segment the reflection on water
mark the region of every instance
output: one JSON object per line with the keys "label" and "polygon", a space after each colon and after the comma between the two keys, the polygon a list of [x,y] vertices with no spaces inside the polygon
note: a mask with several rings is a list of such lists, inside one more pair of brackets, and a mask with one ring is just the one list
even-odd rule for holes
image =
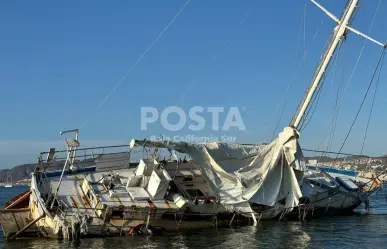
{"label": "reflection on water", "polygon": [[[357,215],[345,217],[328,217],[305,222],[292,222],[262,221],[255,227],[249,227],[221,229],[211,229],[180,233],[168,233],[163,236],[145,237],[130,237],[95,239],[83,239],[78,242],[62,241],[47,239],[21,239],[10,242],[5,242],[2,236],[0,240],[0,246],[8,249],[31,248],[42,248],[46,249],[57,248],[79,248],[86,249],[109,248],[115,249],[124,248],[199,248],[219,248],[223,249],[232,248],[295,248],[299,249],[306,248],[387,248],[387,204],[385,195],[378,195],[371,201],[372,215],[364,215],[364,208],[360,207]],[[12,193],[6,192],[6,195],[12,196]],[[1,189],[0,198],[4,197]]]}

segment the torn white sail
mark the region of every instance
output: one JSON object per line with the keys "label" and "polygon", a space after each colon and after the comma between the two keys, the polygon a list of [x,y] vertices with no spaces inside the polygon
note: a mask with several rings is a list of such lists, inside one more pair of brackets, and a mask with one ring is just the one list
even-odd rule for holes
{"label": "torn white sail", "polygon": [[147,143],[152,146],[165,147],[183,153],[189,154],[201,170],[203,175],[214,192],[220,200],[221,203],[232,210],[251,212],[249,202],[272,206],[278,201],[284,200],[285,204],[285,208],[290,208],[298,205],[299,198],[302,196],[295,171],[305,171],[305,166],[304,159],[298,143],[298,133],[294,128],[287,127],[280,133],[278,138],[268,145],[245,145],[221,143],[209,143],[191,144],[183,142],[170,142],[162,141],[158,142],[144,141],[132,141],[132,145],[137,144],[145,147]]}

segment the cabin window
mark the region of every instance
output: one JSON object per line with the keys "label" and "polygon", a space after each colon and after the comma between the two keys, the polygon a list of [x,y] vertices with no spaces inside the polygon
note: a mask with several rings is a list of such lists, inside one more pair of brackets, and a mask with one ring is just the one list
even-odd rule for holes
{"label": "cabin window", "polygon": [[204,196],[203,192],[199,189],[186,189],[186,191],[191,197]]}

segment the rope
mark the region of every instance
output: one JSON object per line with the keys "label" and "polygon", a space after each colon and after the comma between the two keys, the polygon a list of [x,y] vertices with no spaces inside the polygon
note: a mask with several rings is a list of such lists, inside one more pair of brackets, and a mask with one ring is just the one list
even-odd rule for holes
{"label": "rope", "polygon": [[161,32],[156,38],[148,47],[145,51],[125,74],[102,101],[92,113],[80,127],[79,129],[83,128],[94,116],[111,95],[123,82],[126,78],[132,71],[143,58],[149,51],[153,46],[167,30],[170,26],[175,20],[182,12],[191,0],[188,0],[175,16],[173,18],[164,28]]}
{"label": "rope", "polygon": [[[357,119],[360,112],[365,101],[369,91],[374,79],[377,72],[379,68],[379,65],[382,69],[384,56],[385,52],[385,49],[383,48],[382,52],[379,59],[377,66],[374,72],[370,82],[368,86],[362,101],[360,106],[351,125],[349,130],[339,150],[339,154],[340,153],[344,146],[350,134]],[[337,155],[332,165],[333,165],[338,157],[338,155]]]}

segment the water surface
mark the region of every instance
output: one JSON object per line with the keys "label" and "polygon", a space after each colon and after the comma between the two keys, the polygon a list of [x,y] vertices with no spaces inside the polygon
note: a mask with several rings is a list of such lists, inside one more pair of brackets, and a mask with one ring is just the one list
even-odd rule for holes
{"label": "water surface", "polygon": [[[123,248],[127,249],[132,248],[217,248],[225,249],[230,248],[352,248],[387,248],[387,199],[385,193],[375,196],[371,201],[371,215],[364,215],[364,208],[360,207],[355,215],[342,217],[327,217],[306,222],[262,221],[255,227],[250,227],[219,229],[206,229],[193,232],[175,233],[168,233],[163,236],[145,237],[130,237],[95,239],[83,239],[78,242],[61,241],[57,240],[40,238],[36,239],[19,239],[15,241],[7,242],[1,233],[0,242],[0,247],[11,249],[42,248],[46,249],[57,248],[77,248],[88,249],[107,248],[116,249]],[[12,188],[0,188],[0,203],[23,191],[26,187],[17,186]]]}

